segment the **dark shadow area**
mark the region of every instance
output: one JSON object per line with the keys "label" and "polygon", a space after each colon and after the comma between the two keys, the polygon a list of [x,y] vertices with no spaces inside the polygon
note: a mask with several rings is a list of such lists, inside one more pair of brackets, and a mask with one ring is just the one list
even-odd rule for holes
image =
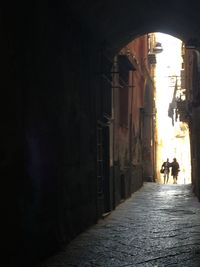
{"label": "dark shadow area", "polygon": [[[119,1],[79,1],[43,2],[34,3],[22,1],[18,5],[2,4],[0,28],[1,35],[0,50],[2,75],[0,82],[2,94],[0,100],[1,115],[0,176],[3,182],[1,187],[3,212],[1,216],[3,222],[1,242],[4,248],[5,266],[31,266],[38,261],[54,252],[97,221],[103,213],[114,209],[120,202],[123,194],[127,198],[142,186],[143,169],[137,164],[140,159],[141,136],[146,132],[143,126],[146,118],[143,107],[137,110],[138,118],[138,127],[133,127],[131,115],[125,119],[125,109],[119,118],[122,126],[119,133],[121,137],[125,134],[127,123],[134,139],[125,138],[134,145],[130,151],[124,145],[124,164],[122,168],[120,161],[116,161],[117,153],[111,155],[107,149],[115,145],[109,134],[112,117],[112,75],[116,55],[132,40],[146,33],[160,31],[179,37],[187,44],[199,51],[199,18],[198,3],[180,1],[170,1],[166,3],[158,1],[123,2]],[[196,84],[189,107],[191,118],[192,166],[194,191],[198,197],[200,190],[199,179],[200,167],[199,140],[200,125],[199,100],[199,84]],[[195,71],[190,74],[195,82],[195,77],[199,77],[198,54],[193,62]],[[120,92],[122,103],[125,99],[128,89],[123,83],[119,83],[125,90]],[[145,148],[147,160],[150,155],[148,139]],[[136,155],[132,165],[128,164],[132,154]],[[123,78],[127,79],[127,71],[122,72]],[[125,185],[120,178],[124,175],[126,181]],[[102,156],[110,161],[101,161]],[[136,177],[133,184],[131,177]],[[112,134],[117,132],[112,128]],[[130,68],[134,68],[133,61]],[[129,70],[130,65],[125,64]],[[146,94],[147,99],[152,98]],[[150,88],[150,83],[145,86]]]}

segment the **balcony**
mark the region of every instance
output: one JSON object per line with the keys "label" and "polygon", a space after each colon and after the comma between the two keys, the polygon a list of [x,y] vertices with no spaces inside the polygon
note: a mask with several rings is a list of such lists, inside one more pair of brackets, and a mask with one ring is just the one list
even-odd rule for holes
{"label": "balcony", "polygon": [[149,53],[148,56],[148,62],[151,66],[152,65],[157,63],[156,58],[156,57],[155,53]]}
{"label": "balcony", "polygon": [[133,71],[138,69],[138,63],[136,58],[127,47],[126,47],[122,49],[118,56],[118,59],[119,65],[123,66],[128,70],[133,70]]}
{"label": "balcony", "polygon": [[188,122],[188,115],[187,104],[186,100],[184,100],[178,99],[176,102],[177,106],[177,110],[180,117],[179,116],[180,120],[180,121],[184,122]]}

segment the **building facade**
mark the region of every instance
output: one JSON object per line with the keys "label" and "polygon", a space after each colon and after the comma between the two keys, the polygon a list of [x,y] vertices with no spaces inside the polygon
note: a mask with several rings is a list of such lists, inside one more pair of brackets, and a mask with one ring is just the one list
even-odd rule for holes
{"label": "building facade", "polygon": [[200,95],[200,79],[199,81],[200,73],[200,53],[198,47],[183,44],[182,50],[183,62],[182,78],[185,89],[185,100],[177,102],[177,108],[180,115],[180,120],[187,123],[189,127],[190,135],[191,157],[192,182],[194,191],[200,200],[200,168],[198,163],[200,159],[199,146],[200,145],[199,140],[200,129],[199,124],[200,126],[200,103],[199,99]]}
{"label": "building facade", "polygon": [[148,34],[136,39],[123,48],[115,58],[113,80],[113,102],[114,124],[114,160],[113,158],[115,176],[118,186],[118,193],[117,200],[128,197],[142,185],[144,181],[152,181],[155,179],[154,174],[154,152],[153,148],[154,136],[153,132],[154,126],[153,109],[154,111],[154,100],[153,96],[155,90],[151,74],[152,63],[149,59],[149,44],[151,40]]}
{"label": "building facade", "polygon": [[131,196],[131,194],[140,188],[144,181],[155,181],[155,133],[155,108],[154,97],[155,89],[153,81],[153,71],[156,61],[155,54],[152,50],[153,44],[153,34],[142,36],[129,43],[126,47],[122,48],[114,57],[112,66],[108,63],[113,61],[107,56],[103,55],[105,61],[107,60],[107,66],[111,66],[110,72],[108,67],[102,70],[99,70],[100,74],[102,87],[100,88],[97,106],[99,109],[97,125],[97,208],[98,217],[106,214],[116,207],[123,200]]}

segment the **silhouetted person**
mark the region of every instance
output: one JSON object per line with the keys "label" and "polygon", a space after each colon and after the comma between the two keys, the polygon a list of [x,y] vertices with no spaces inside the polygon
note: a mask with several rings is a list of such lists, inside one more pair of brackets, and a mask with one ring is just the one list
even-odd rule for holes
{"label": "silhouetted person", "polygon": [[164,184],[167,183],[168,183],[169,177],[170,167],[170,163],[168,158],[166,159],[168,160],[163,163],[161,168],[164,170]]}
{"label": "silhouetted person", "polygon": [[179,170],[180,172],[179,168],[179,164],[176,159],[177,158],[174,158],[172,163],[170,165],[172,169],[171,170],[171,174],[173,177],[173,183],[176,184],[177,184],[177,181]]}

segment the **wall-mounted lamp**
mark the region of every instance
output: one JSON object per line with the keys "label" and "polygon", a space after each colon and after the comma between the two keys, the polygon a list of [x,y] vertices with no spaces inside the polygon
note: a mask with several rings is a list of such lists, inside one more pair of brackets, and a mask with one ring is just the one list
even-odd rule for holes
{"label": "wall-mounted lamp", "polygon": [[157,54],[157,53],[161,53],[163,51],[162,44],[159,42],[158,41],[153,49],[153,52]]}

